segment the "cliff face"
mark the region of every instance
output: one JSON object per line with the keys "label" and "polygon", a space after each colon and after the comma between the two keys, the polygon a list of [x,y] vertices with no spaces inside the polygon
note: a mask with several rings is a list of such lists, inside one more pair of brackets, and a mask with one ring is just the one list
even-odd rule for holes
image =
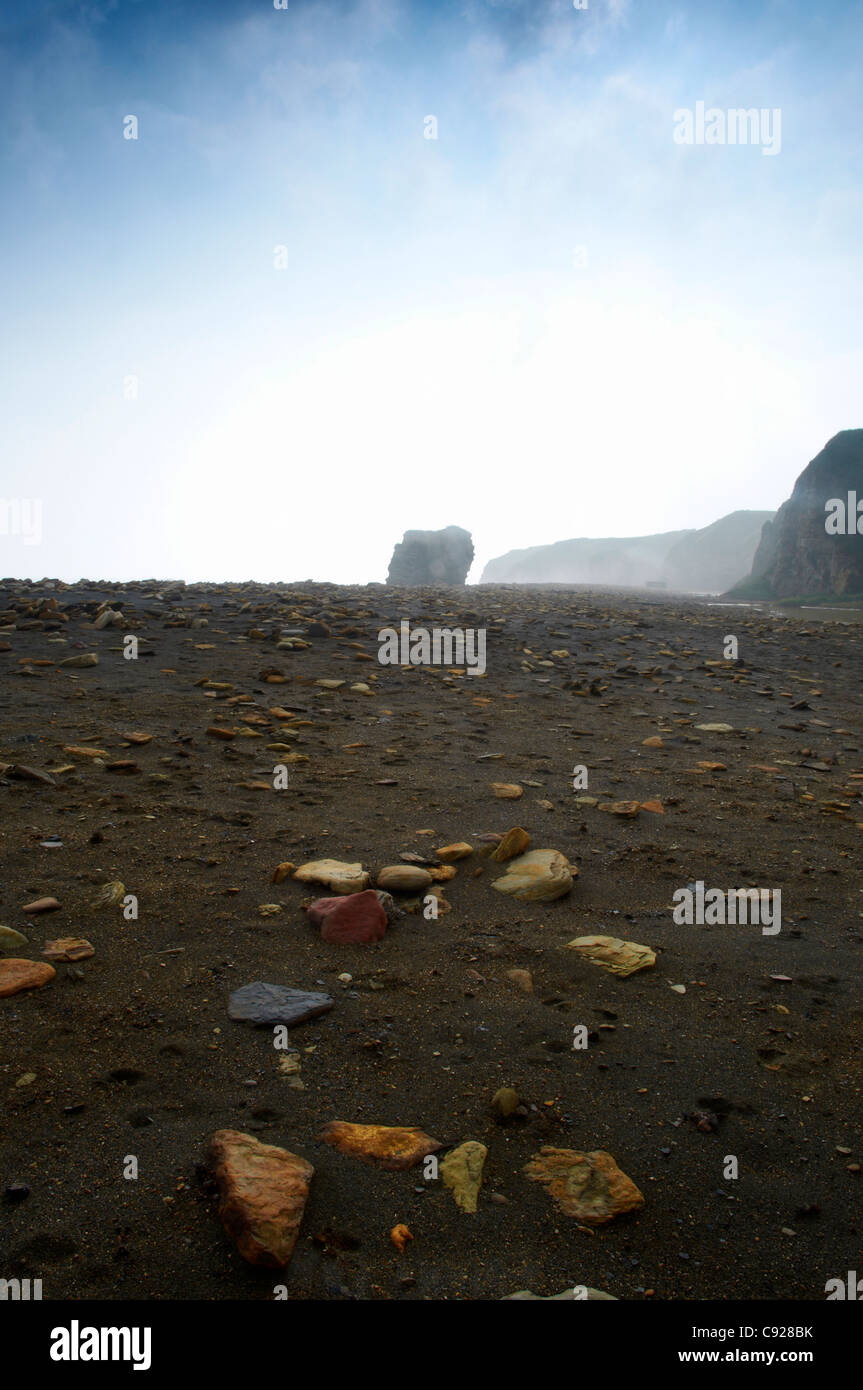
{"label": "cliff face", "polygon": [[855,492],[863,501],[863,429],[845,430],[834,436],[797,479],[790,498],[781,506],[773,521],[765,523],[749,577],[734,587],[732,595],[759,598],[779,598],[863,593],[863,535],[857,535],[854,511],[846,517],[848,534],[833,534],[826,528],[832,512],[826,503],[840,498],[847,513],[848,492]]}
{"label": "cliff face", "polygon": [[451,526],[437,531],[408,530],[404,534],[403,540],[395,546],[388,573],[387,583],[391,585],[463,585],[473,560],[474,548],[470,533],[459,527]]}
{"label": "cliff face", "polygon": [[765,523],[769,525],[774,513],[770,511],[738,510],[690,534],[671,549],[665,562],[664,575],[669,588],[697,592],[723,592],[749,571],[760,540]]}
{"label": "cliff face", "polygon": [[641,587],[658,584],[674,589],[705,593],[720,593],[749,571],[764,521],[774,515],[770,512],[737,511],[704,528],[620,539],[577,539],[511,552],[488,562],[481,580],[485,583],[562,583]]}
{"label": "cliff face", "polygon": [[663,579],[663,565],[669,550],[691,532],[677,531],[652,536],[619,538],[580,538],[513,551],[489,561],[483,572],[481,583],[573,583],[640,587]]}

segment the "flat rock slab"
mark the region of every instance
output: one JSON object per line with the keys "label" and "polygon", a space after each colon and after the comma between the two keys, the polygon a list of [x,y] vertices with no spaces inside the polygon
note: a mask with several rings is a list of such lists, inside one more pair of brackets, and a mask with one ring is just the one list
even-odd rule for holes
{"label": "flat rock slab", "polygon": [[619,1168],[613,1156],[603,1150],[586,1153],[546,1146],[522,1170],[529,1179],[544,1184],[559,1210],[587,1225],[601,1225],[624,1213],[640,1209],[644,1204],[644,1196],[637,1187]]}
{"label": "flat rock slab", "polygon": [[497,890],[526,901],[550,901],[569,893],[578,870],[569,864],[565,857],[557,851],[549,849],[541,849],[527,852],[509,861],[505,875],[491,885]]}
{"label": "flat rock slab", "polygon": [[227,1234],[234,1240],[241,1255],[251,1264],[271,1268],[283,1268],[288,1264],[298,1235],[314,1171],[313,1165],[301,1157],[279,1147],[264,1144],[252,1136],[233,1130],[220,1130],[213,1135],[207,1153],[207,1163],[218,1185],[220,1194],[219,1215]]}
{"label": "flat rock slab", "polygon": [[392,1171],[398,1171],[412,1167],[440,1148],[441,1144],[416,1127],[364,1125],[332,1120],[317,1137],[344,1154]]}
{"label": "flat rock slab", "polygon": [[320,899],[306,909],[310,921],[320,929],[322,939],[329,944],[370,944],[382,939],[386,931],[388,915],[376,891],[369,889],[360,893]]}
{"label": "flat rock slab", "polygon": [[11,996],[22,991],[42,987],[54,978],[56,973],[53,967],[46,962],[37,962],[16,958],[0,959],[0,997]]}
{"label": "flat rock slab", "polygon": [[294,879],[301,882],[319,883],[331,889],[334,894],[344,895],[363,891],[369,887],[370,875],[362,869],[361,863],[350,863],[329,859],[310,862],[297,868],[293,875]]}
{"label": "flat rock slab", "polygon": [[283,986],[260,982],[255,982],[241,987],[231,993],[228,1008],[228,1015],[232,1020],[246,1022],[259,1026],[282,1024],[291,1027],[327,1012],[333,1005],[334,999],[324,992],[303,991]]}
{"label": "flat rock slab", "polygon": [[95,952],[91,943],[87,939],[69,938],[59,938],[52,941],[48,941],[42,949],[41,953],[46,959],[61,962],[73,962],[94,956]]}
{"label": "flat rock slab", "polygon": [[578,938],[568,943],[567,948],[576,950],[588,959],[621,977],[626,977],[639,970],[654,967],[656,958],[655,953],[647,946],[604,935],[593,935]]}
{"label": "flat rock slab", "polygon": [[467,1213],[475,1213],[477,1209],[477,1199],[482,1180],[483,1169],[488,1151],[485,1145],[475,1141],[466,1141],[448,1153],[440,1164],[440,1174],[445,1186],[451,1190],[458,1206]]}

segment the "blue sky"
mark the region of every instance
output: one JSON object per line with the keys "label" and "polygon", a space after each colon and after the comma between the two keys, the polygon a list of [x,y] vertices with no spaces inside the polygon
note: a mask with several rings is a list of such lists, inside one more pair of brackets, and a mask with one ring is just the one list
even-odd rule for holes
{"label": "blue sky", "polygon": [[[93,0],[0,6],[0,179],[3,288],[0,497],[42,501],[42,543],[0,533],[0,574],[118,577],[379,580],[405,527],[463,524],[473,532],[478,564],[508,549],[582,535],[631,535],[705,524],[736,507],[778,507],[807,462],[837,430],[861,425],[863,270],[863,5],[844,3],[594,0],[581,12],[562,0],[420,4],[387,0],[291,1],[287,12],[261,0]],[[674,112],[698,103],[781,111],[781,149],[674,143]],[[126,116],[138,119],[138,139],[123,139]]]}

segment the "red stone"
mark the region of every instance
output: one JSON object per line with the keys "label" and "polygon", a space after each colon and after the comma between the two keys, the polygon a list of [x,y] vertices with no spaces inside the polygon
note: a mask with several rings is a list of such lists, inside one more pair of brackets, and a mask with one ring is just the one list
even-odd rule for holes
{"label": "red stone", "polygon": [[370,889],[359,893],[342,896],[319,899],[307,909],[310,921],[321,928],[322,939],[331,944],[368,944],[380,940],[386,932],[387,917],[376,892]]}

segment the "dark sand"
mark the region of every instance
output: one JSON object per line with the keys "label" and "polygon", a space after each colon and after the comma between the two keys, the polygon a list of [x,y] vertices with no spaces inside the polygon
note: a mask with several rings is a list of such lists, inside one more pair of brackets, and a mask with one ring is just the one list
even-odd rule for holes
{"label": "dark sand", "polygon": [[[863,808],[848,775],[863,770],[862,649],[854,629],[653,597],[485,587],[437,592],[309,585],[200,587],[160,604],[148,585],[57,590],[65,624],[40,608],[52,590],[7,582],[0,593],[0,759],[45,770],[73,763],[54,788],[0,774],[0,922],[24,932],[32,959],[55,936],[88,937],[97,952],[40,990],[0,1000],[0,1185],[27,1183],[26,1200],[0,1203],[0,1276],[42,1278],[44,1298],[267,1299],[285,1281],[292,1299],[496,1299],[521,1288],[548,1295],[582,1282],[624,1299],[824,1299],[824,1282],[860,1265],[861,1121],[863,902],[858,864]],[[326,857],[361,861],[372,872],[399,857],[518,824],[580,868],[572,894],[551,904],[520,903],[491,890],[500,869],[478,853],[443,890],[453,909],[436,922],[406,914],[377,946],[333,948],[322,942],[299,905],[321,895],[296,882],[269,883],[276,863]],[[198,1166],[209,1135],[228,1126],[305,1155],[317,1168],[301,1234],[285,1277],[247,1266],[224,1233]],[[364,1166],[315,1140],[331,1119],[419,1125],[446,1145],[476,1138],[490,1149],[477,1215],[463,1215],[441,1183]],[[645,1208],[591,1233],[563,1215],[520,1170],[543,1144],[608,1151],[645,1194]],[[255,979],[333,993],[333,1011],[294,1030],[304,1090],[291,1088],[269,1034],[227,1019],[228,991]],[[485,679],[378,665],[377,630],[403,618],[430,626],[489,627]],[[701,878],[709,886],[782,888],[782,933],[765,937],[757,926],[676,927],[670,909],[673,891]],[[291,767],[288,791],[244,789],[243,782],[271,780],[280,720],[250,726],[265,737],[215,741],[205,728],[279,705],[310,720],[291,745],[310,760]],[[563,948],[575,935],[620,934],[657,950],[656,968],[619,980]],[[607,800],[660,798],[666,812],[627,820],[575,803],[574,764],[590,767],[589,794]],[[274,636],[319,617],[333,629],[304,650],[276,651]],[[95,632],[82,600],[125,597],[125,625]],[[89,904],[110,879],[139,897],[139,920]],[[527,1117],[501,1126],[489,1108],[494,1091],[511,1084],[527,1104]],[[127,776],[61,750],[86,740],[141,769]],[[84,650],[100,653],[95,669],[22,668],[22,659],[57,661]],[[318,677],[371,682],[374,696],[317,688]],[[738,635],[743,666],[717,666],[726,632]],[[62,910],[28,918],[21,905],[54,894]],[[718,1132],[700,1132],[689,1113],[706,1107],[719,1117]],[[521,801],[495,800],[491,781],[521,783]],[[137,663],[121,658],[123,632],[144,638]],[[588,1052],[572,1051],[572,1028],[583,1021],[592,1031]],[[415,1238],[399,1255],[388,1232],[403,1221]],[[533,996],[506,978],[513,966],[532,972]],[[146,747],[123,747],[128,729],[153,733]],[[207,602],[209,626],[193,631],[177,611],[193,619]],[[693,773],[699,759],[726,762],[727,772]],[[723,1157],[738,1156],[739,1180],[723,1180]],[[729,722],[733,734],[697,733],[702,722]],[[138,1157],[138,1181],[123,1178],[125,1156]],[[210,699],[201,679],[233,685]],[[262,671],[282,671],[286,684],[265,684]],[[284,912],[262,918],[258,905],[276,902]],[[660,732],[664,749],[641,746]]]}

